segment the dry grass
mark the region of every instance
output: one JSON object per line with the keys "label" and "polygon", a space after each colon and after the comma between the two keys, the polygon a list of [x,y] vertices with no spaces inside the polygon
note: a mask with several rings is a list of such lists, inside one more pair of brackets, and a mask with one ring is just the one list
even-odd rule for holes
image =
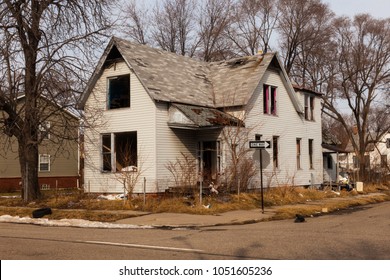
{"label": "dry grass", "polygon": [[[68,218],[110,222],[129,217],[135,214],[123,210],[135,210],[156,213],[165,212],[199,214],[215,214],[233,210],[256,209],[261,208],[261,198],[260,193],[242,193],[238,196],[234,194],[203,197],[202,205],[199,204],[199,196],[195,195],[193,198],[181,197],[165,197],[161,196],[147,197],[145,206],[142,197],[135,197],[131,201],[115,200],[99,200],[96,195],[88,195],[76,190],[69,190],[60,192],[45,191],[42,200],[26,204],[21,198],[0,198],[0,215],[31,216],[32,211],[38,208],[49,207],[56,209],[49,219],[59,219]],[[360,197],[355,191],[349,192],[343,191],[338,193],[328,189],[323,190],[309,189],[288,186],[264,190],[264,207],[277,207],[276,214],[273,218],[277,219],[292,218],[297,213],[307,216],[319,214],[325,207],[330,212],[354,206],[380,202],[390,199],[389,187],[385,185],[366,185],[363,193],[380,192],[387,194],[382,196]],[[335,200],[329,200],[329,198],[340,198]],[[209,208],[203,207],[210,204]]]}

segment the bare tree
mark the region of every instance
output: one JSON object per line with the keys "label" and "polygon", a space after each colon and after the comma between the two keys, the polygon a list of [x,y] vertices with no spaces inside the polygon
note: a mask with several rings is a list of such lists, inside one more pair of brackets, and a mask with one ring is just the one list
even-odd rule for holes
{"label": "bare tree", "polygon": [[[324,112],[341,123],[348,136],[357,156],[360,166],[359,176],[361,180],[365,178],[366,163],[364,159],[369,144],[377,142],[390,128],[390,112],[389,105],[385,102],[388,97],[390,77],[390,19],[375,19],[366,14],[356,16],[353,20],[346,18],[338,18],[335,22],[335,35],[334,39],[337,47],[334,51],[334,58],[337,63],[337,70],[332,82],[327,89],[327,95],[324,101]],[[351,114],[353,119],[353,127],[344,119],[343,110],[336,104],[336,100],[343,103]]]}
{"label": "bare tree", "polygon": [[234,42],[234,44],[238,49],[240,54],[249,55],[255,55],[260,50],[267,54],[270,48],[270,40],[276,24],[278,16],[278,11],[275,4],[275,1],[267,0],[240,0],[234,7],[232,22],[231,26],[227,31],[228,38]]}
{"label": "bare tree", "polygon": [[[309,65],[311,56],[311,50],[317,56],[321,56],[321,54],[317,54],[318,50],[325,49],[324,43],[329,36],[329,27],[333,14],[330,10],[327,4],[323,4],[320,0],[280,0],[278,5],[280,11],[278,28],[280,39],[280,47],[284,56],[284,65],[287,73],[291,74],[293,66],[297,64],[297,68],[304,66]],[[298,63],[297,59],[300,59],[300,63]],[[301,74],[302,77],[306,76]]]}
{"label": "bare tree", "polygon": [[[92,51],[97,44],[101,45],[100,37],[110,25],[108,19],[110,5],[114,5],[116,1],[94,0],[79,1],[73,0],[67,1],[39,0],[17,1],[5,0],[0,2],[0,35],[2,42],[0,53],[1,74],[0,99],[0,108],[3,112],[0,120],[7,135],[17,139],[19,150],[19,159],[23,184],[27,189],[24,200],[33,200],[40,197],[40,193],[38,181],[38,147],[40,143],[39,129],[44,117],[41,113],[40,100],[43,98],[60,107],[69,107],[77,101],[73,94],[80,92],[85,83],[88,68],[81,59],[90,56]],[[20,94],[24,96],[23,105],[19,107],[18,98]]]}
{"label": "bare tree", "polygon": [[131,0],[133,1],[129,2],[125,8],[125,17],[127,21],[124,25],[124,34],[130,37],[131,39],[140,44],[144,44],[144,45],[149,43],[150,30],[149,26],[151,21],[149,14],[150,12],[145,5],[141,6],[142,7],[137,6],[136,0]]}
{"label": "bare tree", "polygon": [[161,3],[156,3],[151,21],[154,23],[154,27],[152,31],[152,37],[157,45],[164,50],[179,54],[192,56],[198,43],[196,39],[192,36],[194,32],[193,28],[194,18],[195,2],[192,0],[166,0]]}
{"label": "bare tree", "polygon": [[199,24],[198,28],[200,43],[200,56],[203,61],[216,61],[225,59],[231,56],[231,46],[227,44],[225,33],[231,21],[232,0],[206,0],[200,8],[199,15]]}

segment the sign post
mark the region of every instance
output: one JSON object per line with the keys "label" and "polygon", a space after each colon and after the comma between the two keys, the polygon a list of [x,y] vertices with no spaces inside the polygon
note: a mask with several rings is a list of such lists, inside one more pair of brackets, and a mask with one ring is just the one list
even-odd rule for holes
{"label": "sign post", "polygon": [[264,201],[263,182],[263,175],[262,156],[262,150],[266,149],[271,147],[271,142],[269,141],[249,141],[249,146],[250,148],[254,148],[259,150],[259,155],[260,169],[260,173],[261,191],[261,202],[262,212],[264,215]]}

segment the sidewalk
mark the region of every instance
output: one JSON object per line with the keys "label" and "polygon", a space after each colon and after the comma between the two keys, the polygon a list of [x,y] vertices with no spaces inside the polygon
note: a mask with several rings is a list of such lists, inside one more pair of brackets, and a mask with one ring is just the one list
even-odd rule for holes
{"label": "sidewalk", "polygon": [[253,210],[241,210],[231,211],[223,213],[211,215],[199,215],[175,213],[147,213],[141,214],[135,217],[119,220],[114,223],[120,224],[130,224],[144,226],[168,227],[199,227],[225,225],[233,225],[253,223],[259,222],[263,220],[266,220],[271,217],[275,212],[271,209],[265,209],[264,214],[262,213],[261,209],[257,209]]}
{"label": "sidewalk", "polygon": [[307,203],[281,206],[266,207],[263,214],[261,209],[247,210],[239,210],[211,215],[203,215],[174,213],[151,213],[136,211],[125,211],[131,213],[134,217],[124,219],[116,221],[115,224],[122,224],[142,226],[148,226],[172,228],[187,227],[201,227],[225,225],[234,225],[255,223],[268,220],[274,216],[277,210],[284,208],[292,208],[297,207],[297,213],[299,213],[299,208],[305,205],[308,206],[317,206],[326,207],[331,205],[337,201],[353,201],[351,200],[367,197],[383,196],[385,194],[377,193],[370,193],[372,194],[359,195],[355,197],[342,197],[332,198],[316,201],[307,201]]}

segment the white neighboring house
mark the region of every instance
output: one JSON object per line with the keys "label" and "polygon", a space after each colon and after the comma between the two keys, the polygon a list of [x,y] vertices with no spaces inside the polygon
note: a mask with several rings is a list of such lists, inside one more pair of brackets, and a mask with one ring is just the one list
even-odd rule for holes
{"label": "white neighboring house", "polygon": [[[370,180],[376,181],[384,179],[387,179],[390,174],[390,133],[385,133],[382,137],[378,142],[369,144],[366,151],[364,158],[366,164],[365,164]],[[352,180],[359,180],[358,173],[360,166],[358,158],[355,153],[352,146],[351,142],[349,142],[346,147],[344,152],[340,153],[339,162],[339,172],[348,173],[352,178]],[[357,137],[356,133],[353,137]]]}
{"label": "white neighboring house", "polygon": [[[202,169],[205,180],[216,182],[221,180],[231,160],[231,150],[238,146],[224,136],[229,129],[244,129],[247,134],[239,140],[248,150],[248,154],[259,168],[259,150],[249,150],[248,140],[263,140],[271,142],[271,147],[263,152],[264,186],[295,185],[318,185],[323,183],[323,167],[322,163],[320,95],[298,88],[294,89],[277,55],[270,53],[210,63],[203,62],[116,38],[112,38],[102,56],[82,96],[80,106],[87,116],[95,118],[94,125],[85,127],[85,167],[84,174],[85,190],[92,192],[123,193],[123,184],[118,180],[118,172],[129,165],[142,173],[133,193],[143,193],[144,177],[146,181],[146,193],[162,192],[173,184],[172,174],[167,170],[167,164],[174,161],[183,154],[197,161],[195,171],[198,175]],[[260,175],[259,169],[251,182],[251,187],[258,187]],[[128,153],[127,162],[122,156]]]}
{"label": "white neighboring house", "polygon": [[381,141],[377,142],[370,153],[370,168],[374,170],[383,174],[388,174],[390,173],[389,169],[390,163],[390,133],[386,133],[382,138]]}

